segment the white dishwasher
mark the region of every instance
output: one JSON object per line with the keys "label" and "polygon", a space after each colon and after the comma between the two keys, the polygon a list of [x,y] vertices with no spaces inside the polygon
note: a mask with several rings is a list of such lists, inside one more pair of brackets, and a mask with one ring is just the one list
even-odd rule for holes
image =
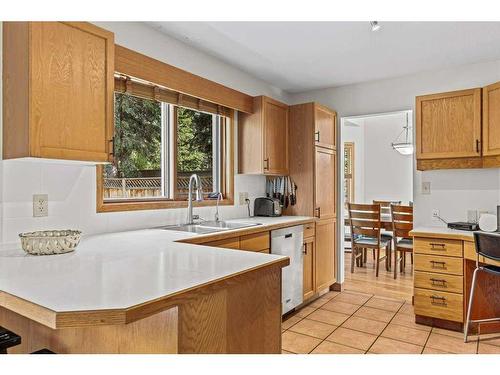
{"label": "white dishwasher", "polygon": [[274,254],[288,256],[290,259],[290,264],[282,269],[282,314],[286,313],[303,302],[303,229],[303,225],[299,225],[292,227],[271,231],[271,253]]}

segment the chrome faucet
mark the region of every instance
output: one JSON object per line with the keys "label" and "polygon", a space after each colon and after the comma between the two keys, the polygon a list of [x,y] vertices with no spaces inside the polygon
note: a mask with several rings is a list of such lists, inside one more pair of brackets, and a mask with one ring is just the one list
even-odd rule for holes
{"label": "chrome faucet", "polygon": [[215,221],[218,222],[219,220],[219,201],[223,199],[223,196],[221,192],[218,192],[217,195],[216,210],[215,217]]}
{"label": "chrome faucet", "polygon": [[201,181],[198,175],[193,173],[190,177],[189,181],[188,204],[187,220],[187,224],[193,224],[193,205],[192,200],[193,186],[193,182],[195,182],[196,186],[195,197],[196,195],[196,201],[199,202],[203,201],[203,193],[202,188]]}

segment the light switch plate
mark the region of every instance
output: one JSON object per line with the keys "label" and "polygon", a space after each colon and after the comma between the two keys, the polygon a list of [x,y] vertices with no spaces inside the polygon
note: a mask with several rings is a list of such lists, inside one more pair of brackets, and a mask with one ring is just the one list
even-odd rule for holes
{"label": "light switch plate", "polygon": [[34,194],[33,197],[33,217],[47,217],[48,215],[48,195],[46,194]]}
{"label": "light switch plate", "polygon": [[422,194],[425,195],[430,195],[431,193],[431,183],[429,182],[422,182]]}

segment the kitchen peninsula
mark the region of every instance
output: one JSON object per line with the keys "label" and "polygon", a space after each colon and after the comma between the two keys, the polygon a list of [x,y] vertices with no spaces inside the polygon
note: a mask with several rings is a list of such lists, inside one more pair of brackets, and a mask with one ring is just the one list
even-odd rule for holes
{"label": "kitchen peninsula", "polygon": [[[23,341],[13,352],[26,353],[45,347],[58,353],[281,353],[281,268],[289,264],[289,258],[255,251],[241,251],[187,243],[186,240],[203,238],[209,241],[212,236],[159,229],[148,229],[135,231],[97,235],[84,238],[75,252],[56,256],[28,256],[19,248],[4,248],[0,250],[0,325],[20,334]],[[249,218],[242,220],[262,223],[249,228],[225,231],[229,236],[252,234],[289,226],[311,223],[315,219],[306,217],[282,217],[278,218]]]}

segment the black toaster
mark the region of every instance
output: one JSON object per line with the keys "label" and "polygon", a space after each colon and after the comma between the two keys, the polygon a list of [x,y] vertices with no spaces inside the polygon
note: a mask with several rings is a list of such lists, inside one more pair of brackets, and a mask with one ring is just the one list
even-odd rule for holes
{"label": "black toaster", "polygon": [[267,197],[260,197],[255,199],[254,204],[254,216],[258,216],[277,217],[282,215],[282,211],[280,203],[278,199]]}

